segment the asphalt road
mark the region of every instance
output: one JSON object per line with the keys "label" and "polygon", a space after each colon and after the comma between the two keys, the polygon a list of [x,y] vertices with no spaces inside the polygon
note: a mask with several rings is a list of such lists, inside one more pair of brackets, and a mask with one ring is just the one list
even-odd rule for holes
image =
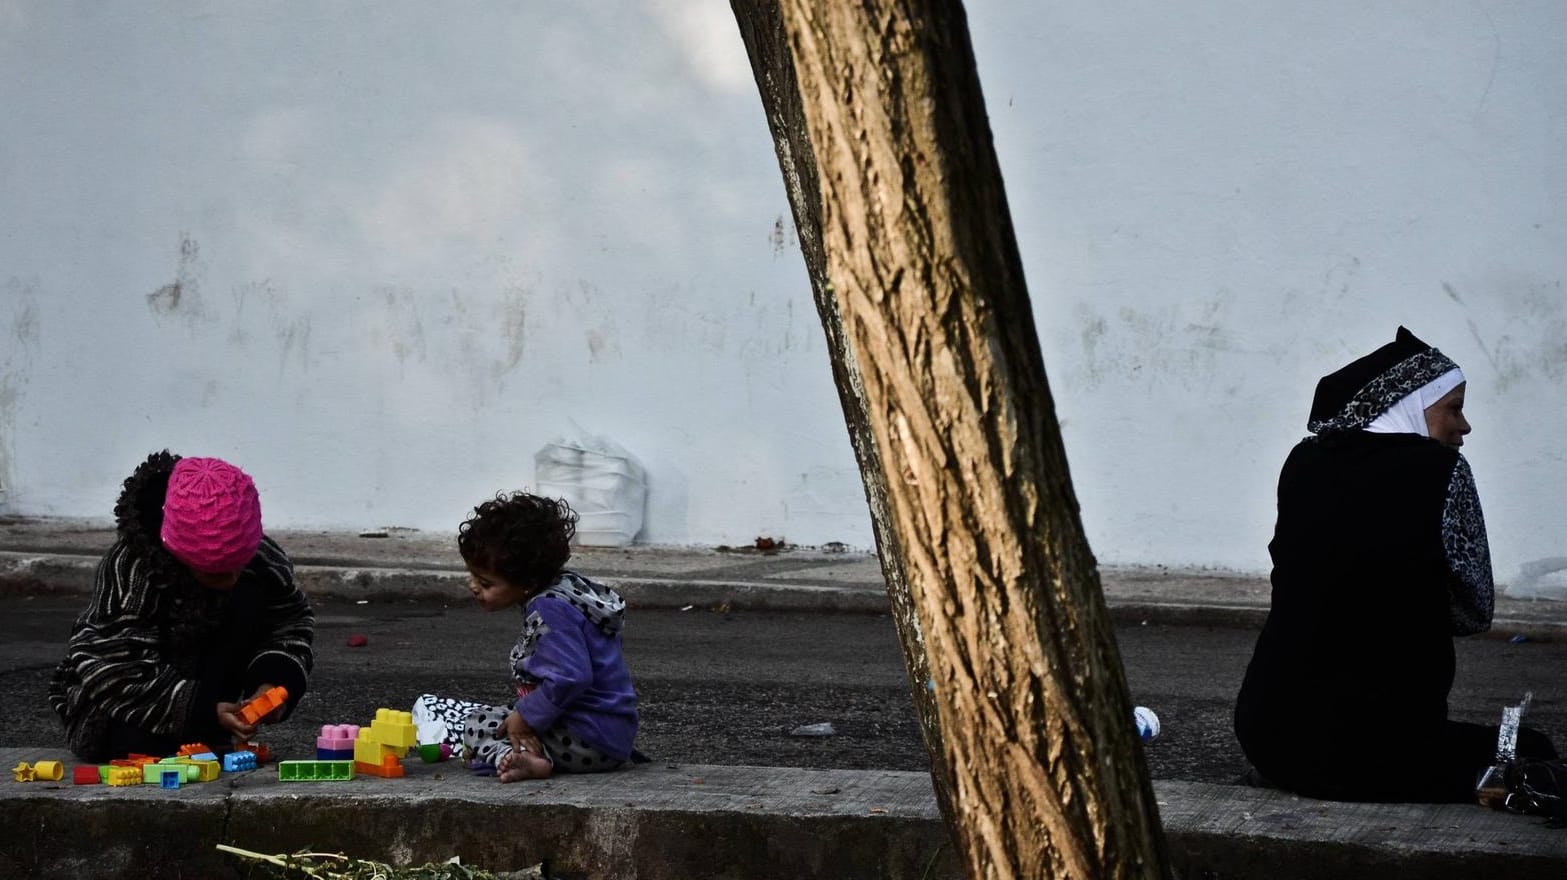
{"label": "asphalt road", "polygon": [[[627,619],[626,656],[641,697],[640,748],[657,761],[857,769],[924,769],[928,766],[915,721],[893,624],[885,615],[633,610]],[[423,602],[318,604],[317,663],[311,689],[290,721],[268,729],[263,739],[283,757],[314,755],[314,738],[322,724],[367,723],[379,707],[406,709],[421,692],[504,701],[508,653],[520,618],[513,612],[486,614],[474,607]],[[1230,730],[1230,708],[1256,634],[1250,630],[1225,627],[1128,625],[1116,632],[1134,701],[1158,712],[1163,731],[1145,750],[1154,778],[1233,782],[1246,768]],[[59,724],[45,702],[46,684],[84,596],[0,596],[0,746],[59,745]],[[1454,718],[1492,723],[1528,689],[1536,694],[1527,721],[1567,747],[1567,642],[1509,643],[1504,637],[1460,640],[1459,677],[1451,701]],[[831,723],[830,736],[792,735],[801,726]],[[352,634],[366,635],[368,645],[351,649],[346,642]]]}

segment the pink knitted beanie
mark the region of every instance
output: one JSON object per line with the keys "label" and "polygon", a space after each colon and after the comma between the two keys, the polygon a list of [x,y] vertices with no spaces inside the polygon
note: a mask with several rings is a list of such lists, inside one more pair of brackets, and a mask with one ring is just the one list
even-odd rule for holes
{"label": "pink knitted beanie", "polygon": [[213,573],[238,571],[244,568],[254,556],[262,538],[261,515],[258,493],[251,478],[237,467],[215,458],[183,458],[174,465],[167,489],[161,533],[162,544],[178,559],[195,570]]}

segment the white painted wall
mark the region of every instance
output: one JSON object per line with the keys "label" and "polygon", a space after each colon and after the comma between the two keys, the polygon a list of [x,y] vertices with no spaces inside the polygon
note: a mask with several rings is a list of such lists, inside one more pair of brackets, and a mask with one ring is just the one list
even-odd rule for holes
{"label": "white painted wall", "polygon": [[[258,477],[269,524],[292,527],[449,529],[487,492],[530,485],[533,452],[561,433],[601,433],[634,451],[649,473],[646,543],[745,543],[757,536],[869,546],[870,527],[766,128],[727,3],[722,0],[444,5],[421,3],[0,3],[0,512],[105,517],[121,478],[152,448],[230,457]],[[1264,571],[1277,467],[1302,431],[1315,378],[1388,339],[1400,321],[1456,358],[1470,377],[1471,444],[1500,578],[1550,588],[1558,581],[1519,578],[1524,566],[1565,556],[1567,329],[1567,8],[1558,3],[1378,4],[1040,4],[971,2],[975,46],[1084,517],[1100,562]]]}

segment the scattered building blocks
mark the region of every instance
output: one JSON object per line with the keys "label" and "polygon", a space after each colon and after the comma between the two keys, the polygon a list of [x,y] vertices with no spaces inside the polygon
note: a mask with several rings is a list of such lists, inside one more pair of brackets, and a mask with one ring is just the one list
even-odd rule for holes
{"label": "scattered building blocks", "polygon": [[302,781],[331,781],[350,780],[354,778],[355,763],[351,760],[321,760],[315,761],[295,760],[278,762],[279,780],[283,782]]}
{"label": "scattered building blocks", "polygon": [[190,781],[195,781],[197,777],[197,769],[194,765],[174,763],[156,763],[145,765],[141,768],[143,783],[160,785],[165,788],[178,788],[180,783]]}
{"label": "scattered building blocks", "polygon": [[133,766],[111,766],[107,768],[107,775],[104,779],[105,784],[112,786],[127,786],[144,784],[143,770],[139,767]]}
{"label": "scattered building blocks", "polygon": [[257,768],[257,757],[256,753],[246,750],[232,752],[222,757],[222,768],[224,772],[240,772],[253,770]]}
{"label": "scattered building blocks", "polygon": [[158,763],[163,766],[177,765],[184,769],[184,782],[210,782],[220,775],[221,765],[216,758],[210,760],[200,759],[190,756],[182,756],[176,755],[162,760]]}
{"label": "scattered building blocks", "polygon": [[356,772],[386,778],[399,778],[405,775],[404,769],[398,758],[391,754],[385,754],[379,763],[370,763],[357,760],[353,763]]}
{"label": "scattered building blocks", "polygon": [[101,784],[100,768],[94,765],[80,765],[73,768],[73,785]]}

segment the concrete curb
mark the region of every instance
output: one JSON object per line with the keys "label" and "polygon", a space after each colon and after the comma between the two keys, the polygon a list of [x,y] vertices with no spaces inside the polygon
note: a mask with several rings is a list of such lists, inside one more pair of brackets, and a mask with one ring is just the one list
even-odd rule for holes
{"label": "concrete curb", "polygon": [[[708,877],[791,880],[803,877],[956,879],[960,872],[926,773],[649,764],[610,774],[506,785],[472,775],[454,763],[430,765],[407,759],[405,779],[357,778],[349,782],[281,783],[269,767],[171,791],[152,786],[117,788],[50,783],[6,784],[0,794],[0,875],[137,879],[150,876],[243,877],[250,865],[213,849],[218,842],[266,853],[294,852],[332,841],[331,850],[402,865],[441,861],[454,855],[492,870],[515,870],[547,862],[556,875],[669,880]],[[1319,802],[1271,791],[1181,782],[1154,782],[1174,866],[1183,877],[1446,878],[1481,873],[1517,880],[1561,877],[1567,870],[1567,834],[1529,818],[1461,805],[1378,805]],[[0,763],[66,758],[60,751],[0,749]]]}
{"label": "concrete curb", "polygon": [[[885,614],[890,607],[882,584],[857,581],[822,583],[806,571],[750,580],[658,577],[635,574],[604,574],[597,578],[618,590],[633,606],[645,608],[726,607],[732,610],[802,611]],[[348,600],[464,600],[464,571],[433,565],[388,567],[349,560],[295,565],[296,582],[312,597]],[[1113,572],[1104,575],[1106,601],[1116,622],[1131,625],[1142,623],[1260,628],[1268,612],[1266,597],[1244,601],[1197,601],[1153,596],[1146,588],[1146,579],[1138,580],[1135,590],[1121,589]],[[0,592],[90,594],[99,557],[65,553],[0,551]],[[1567,639],[1567,602],[1544,600],[1510,600],[1500,598],[1492,628],[1483,638]]]}

